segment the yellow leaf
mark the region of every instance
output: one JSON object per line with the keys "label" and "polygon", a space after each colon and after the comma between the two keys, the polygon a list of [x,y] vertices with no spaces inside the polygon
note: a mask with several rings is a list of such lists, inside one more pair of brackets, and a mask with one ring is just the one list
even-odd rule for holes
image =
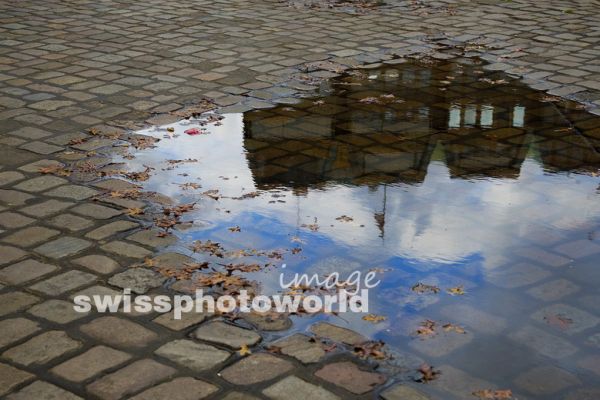
{"label": "yellow leaf", "polygon": [[244,344],[238,351],[238,352],[241,356],[245,356],[250,354],[252,353],[248,347],[248,346]]}
{"label": "yellow leaf", "polygon": [[454,287],[447,290],[448,293],[452,295],[463,295],[467,292],[464,291],[463,286],[456,286],[458,287]]}
{"label": "yellow leaf", "polygon": [[374,323],[378,323],[383,321],[387,319],[387,317],[373,314],[369,314],[367,315],[362,317],[363,320]]}

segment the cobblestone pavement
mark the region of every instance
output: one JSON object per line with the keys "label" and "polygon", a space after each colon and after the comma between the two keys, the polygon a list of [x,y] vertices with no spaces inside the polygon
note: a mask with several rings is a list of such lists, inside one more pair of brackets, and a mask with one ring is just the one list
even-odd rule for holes
{"label": "cobblestone pavement", "polygon": [[[95,150],[112,144],[115,137],[99,137],[82,142],[86,129],[114,121],[146,121],[154,114],[168,113],[205,96],[227,111],[260,108],[293,101],[294,96],[315,90],[306,83],[335,76],[349,66],[393,60],[412,54],[448,59],[455,54],[480,55],[490,63],[487,68],[518,75],[535,88],[584,102],[593,112],[600,103],[600,63],[598,2],[520,1],[498,2],[389,2],[377,9],[352,12],[271,1],[222,1],[119,1],[25,1],[0,3],[0,154],[3,162],[0,171],[0,281],[0,394],[12,399],[117,399],[133,396],[137,399],[262,398],[371,398],[386,378],[354,359],[342,356],[321,362],[322,355],[305,336],[296,335],[279,344],[284,354],[256,353],[243,358],[234,352],[242,344],[253,345],[262,338],[254,332],[208,320],[204,315],[180,322],[159,315],[107,316],[74,314],[70,299],[77,293],[114,293],[119,287],[135,285],[141,293],[161,284],[156,275],[132,274],[126,267],[150,255],[161,243],[150,242],[123,213],[124,208],[144,207],[144,202],[104,197],[101,202],[91,201],[105,190],[125,189],[123,181],[111,180],[95,185],[65,177],[39,174],[39,169],[82,159],[100,165],[107,160],[92,156]],[[357,334],[327,325],[314,327],[322,337],[353,344]],[[424,398],[408,386],[395,386],[383,392],[384,399]]]}

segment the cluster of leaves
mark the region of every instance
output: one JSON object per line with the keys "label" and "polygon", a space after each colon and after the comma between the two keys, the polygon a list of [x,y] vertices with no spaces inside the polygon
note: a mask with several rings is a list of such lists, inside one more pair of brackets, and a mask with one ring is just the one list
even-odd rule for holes
{"label": "cluster of leaves", "polygon": [[[423,339],[429,337],[437,335],[438,333],[437,329],[438,325],[435,321],[427,319],[428,320],[423,321],[416,331],[415,330],[415,335]],[[461,334],[466,334],[467,332],[461,327],[457,325],[451,323],[447,323],[442,325],[441,326],[444,332],[453,332]]]}

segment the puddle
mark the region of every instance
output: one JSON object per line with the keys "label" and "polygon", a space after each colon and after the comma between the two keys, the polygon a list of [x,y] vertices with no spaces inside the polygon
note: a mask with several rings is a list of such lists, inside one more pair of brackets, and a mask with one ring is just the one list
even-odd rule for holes
{"label": "puddle", "polygon": [[[201,261],[230,262],[188,249],[195,240],[218,242],[226,250],[253,249],[282,251],[283,260],[264,257],[261,262],[286,263],[291,272],[327,273],[376,270],[383,283],[370,294],[370,312],[388,318],[378,323],[366,321],[358,314],[327,317],[332,322],[385,341],[396,353],[424,361],[442,370],[442,378],[422,387],[426,390],[443,390],[445,398],[469,398],[472,391],[496,387],[527,394],[524,398],[562,399],[570,389],[597,387],[600,339],[598,332],[600,270],[597,263],[600,252],[600,178],[600,120],[571,105],[533,91],[503,75],[484,73],[478,64],[419,64],[410,62],[363,72],[321,85],[318,99],[242,114],[225,114],[219,125],[201,126],[193,119],[137,132],[161,139],[154,148],[134,152],[135,159],[124,160],[134,172],[152,166],[150,178],[142,184],[144,190],[157,191],[180,203],[198,202],[194,210],[181,217],[194,223],[174,232],[179,241],[167,249],[184,253]],[[263,293],[277,292],[279,272],[274,268],[248,275],[260,282]],[[435,322],[435,335],[415,335],[427,319]],[[302,329],[315,319],[298,317],[294,329]],[[184,133],[193,127],[207,129],[196,136]],[[551,369],[543,372],[527,372],[540,365]],[[547,393],[548,380],[559,382]],[[440,292],[433,293],[419,283],[435,287]],[[249,261],[257,257],[243,257],[232,262]],[[462,378],[460,370],[474,378]]]}

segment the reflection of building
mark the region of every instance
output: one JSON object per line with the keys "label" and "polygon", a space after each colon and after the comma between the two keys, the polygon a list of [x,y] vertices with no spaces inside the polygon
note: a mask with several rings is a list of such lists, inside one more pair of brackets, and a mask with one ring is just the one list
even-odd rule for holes
{"label": "reflection of building", "polygon": [[375,71],[369,71],[370,79],[347,78],[336,85],[334,93],[320,102],[305,101],[299,105],[249,113],[244,116],[245,145],[252,170],[258,184],[314,185],[325,181],[336,181],[356,184],[390,182],[418,183],[423,181],[429,162],[433,159],[445,160],[452,177],[517,177],[525,157],[533,146],[548,169],[568,170],[600,165],[598,154],[578,136],[564,130],[568,123],[552,104],[539,102],[533,99],[533,92],[518,84],[497,84],[474,73],[475,67],[464,67],[453,64],[425,67],[407,63]]}

